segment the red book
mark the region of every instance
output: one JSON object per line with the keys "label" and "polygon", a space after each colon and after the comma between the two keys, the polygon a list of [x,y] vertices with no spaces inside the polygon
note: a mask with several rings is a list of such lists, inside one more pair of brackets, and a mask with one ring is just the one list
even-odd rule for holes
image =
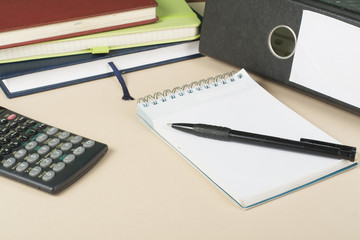
{"label": "red book", "polygon": [[0,49],[41,42],[83,35],[150,23],[157,21],[156,12],[157,3],[153,0],[9,0],[0,2]]}

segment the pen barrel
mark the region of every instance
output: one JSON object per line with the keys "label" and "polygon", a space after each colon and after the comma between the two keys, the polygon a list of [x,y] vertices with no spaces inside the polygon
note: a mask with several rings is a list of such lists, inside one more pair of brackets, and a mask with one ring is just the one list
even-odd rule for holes
{"label": "pen barrel", "polygon": [[254,145],[265,146],[285,150],[301,152],[316,155],[329,157],[339,159],[344,159],[352,161],[352,162],[356,160],[358,155],[355,147],[309,139],[302,138],[298,141],[253,133],[234,130],[229,128],[203,124],[175,123],[170,126],[176,129],[202,137],[226,141],[232,141],[244,143],[249,143]]}
{"label": "pen barrel", "polygon": [[297,149],[299,150],[303,150],[305,149],[302,143],[296,141],[270,136],[252,133],[234,130],[231,130],[229,134],[229,140],[237,142],[248,143],[261,146],[266,146],[276,148],[280,148],[284,150],[293,150]]}
{"label": "pen barrel", "polygon": [[348,146],[341,145],[318,141],[314,140],[304,139],[297,141],[275,137],[245,132],[233,130],[230,130],[228,140],[239,142],[243,142],[250,143],[256,145],[263,146],[267,146],[284,150],[295,151],[329,157],[340,159],[344,159],[354,161],[356,157],[356,148]]}

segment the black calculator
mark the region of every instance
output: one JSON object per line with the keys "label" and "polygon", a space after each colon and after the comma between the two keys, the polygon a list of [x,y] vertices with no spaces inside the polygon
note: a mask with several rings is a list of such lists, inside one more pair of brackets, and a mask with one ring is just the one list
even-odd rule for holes
{"label": "black calculator", "polygon": [[104,156],[108,149],[107,145],[93,140],[46,124],[27,117],[0,106],[0,174],[49,193],[57,193],[66,188],[89,170]]}

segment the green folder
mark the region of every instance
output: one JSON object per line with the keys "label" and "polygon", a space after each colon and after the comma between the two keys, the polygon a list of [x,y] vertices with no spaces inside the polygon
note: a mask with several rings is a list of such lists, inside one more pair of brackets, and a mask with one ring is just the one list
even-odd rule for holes
{"label": "green folder", "polygon": [[156,10],[159,20],[155,23],[100,33],[71,38],[28,45],[0,50],[0,63],[5,63],[45,58],[89,53],[98,54],[102,54],[107,53],[112,50],[174,42],[193,40],[199,38],[199,27],[201,23],[197,16],[194,12],[184,0],[157,0],[158,6]]}

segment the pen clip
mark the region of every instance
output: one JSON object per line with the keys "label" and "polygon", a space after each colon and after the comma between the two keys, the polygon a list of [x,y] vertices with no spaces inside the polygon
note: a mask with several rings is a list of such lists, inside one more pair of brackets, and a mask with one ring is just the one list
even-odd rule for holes
{"label": "pen clip", "polygon": [[332,148],[334,148],[345,151],[356,151],[356,149],[355,147],[339,144],[324,142],[316,140],[309,139],[303,138],[301,138],[300,141],[305,143],[309,143],[321,146]]}
{"label": "pen clip", "polygon": [[332,143],[324,142],[316,140],[301,138],[300,141],[301,142],[305,143],[310,144],[314,147],[316,147],[327,148],[327,149],[332,151],[337,152],[338,156],[349,160],[354,161],[358,158],[357,157],[356,147]]}

